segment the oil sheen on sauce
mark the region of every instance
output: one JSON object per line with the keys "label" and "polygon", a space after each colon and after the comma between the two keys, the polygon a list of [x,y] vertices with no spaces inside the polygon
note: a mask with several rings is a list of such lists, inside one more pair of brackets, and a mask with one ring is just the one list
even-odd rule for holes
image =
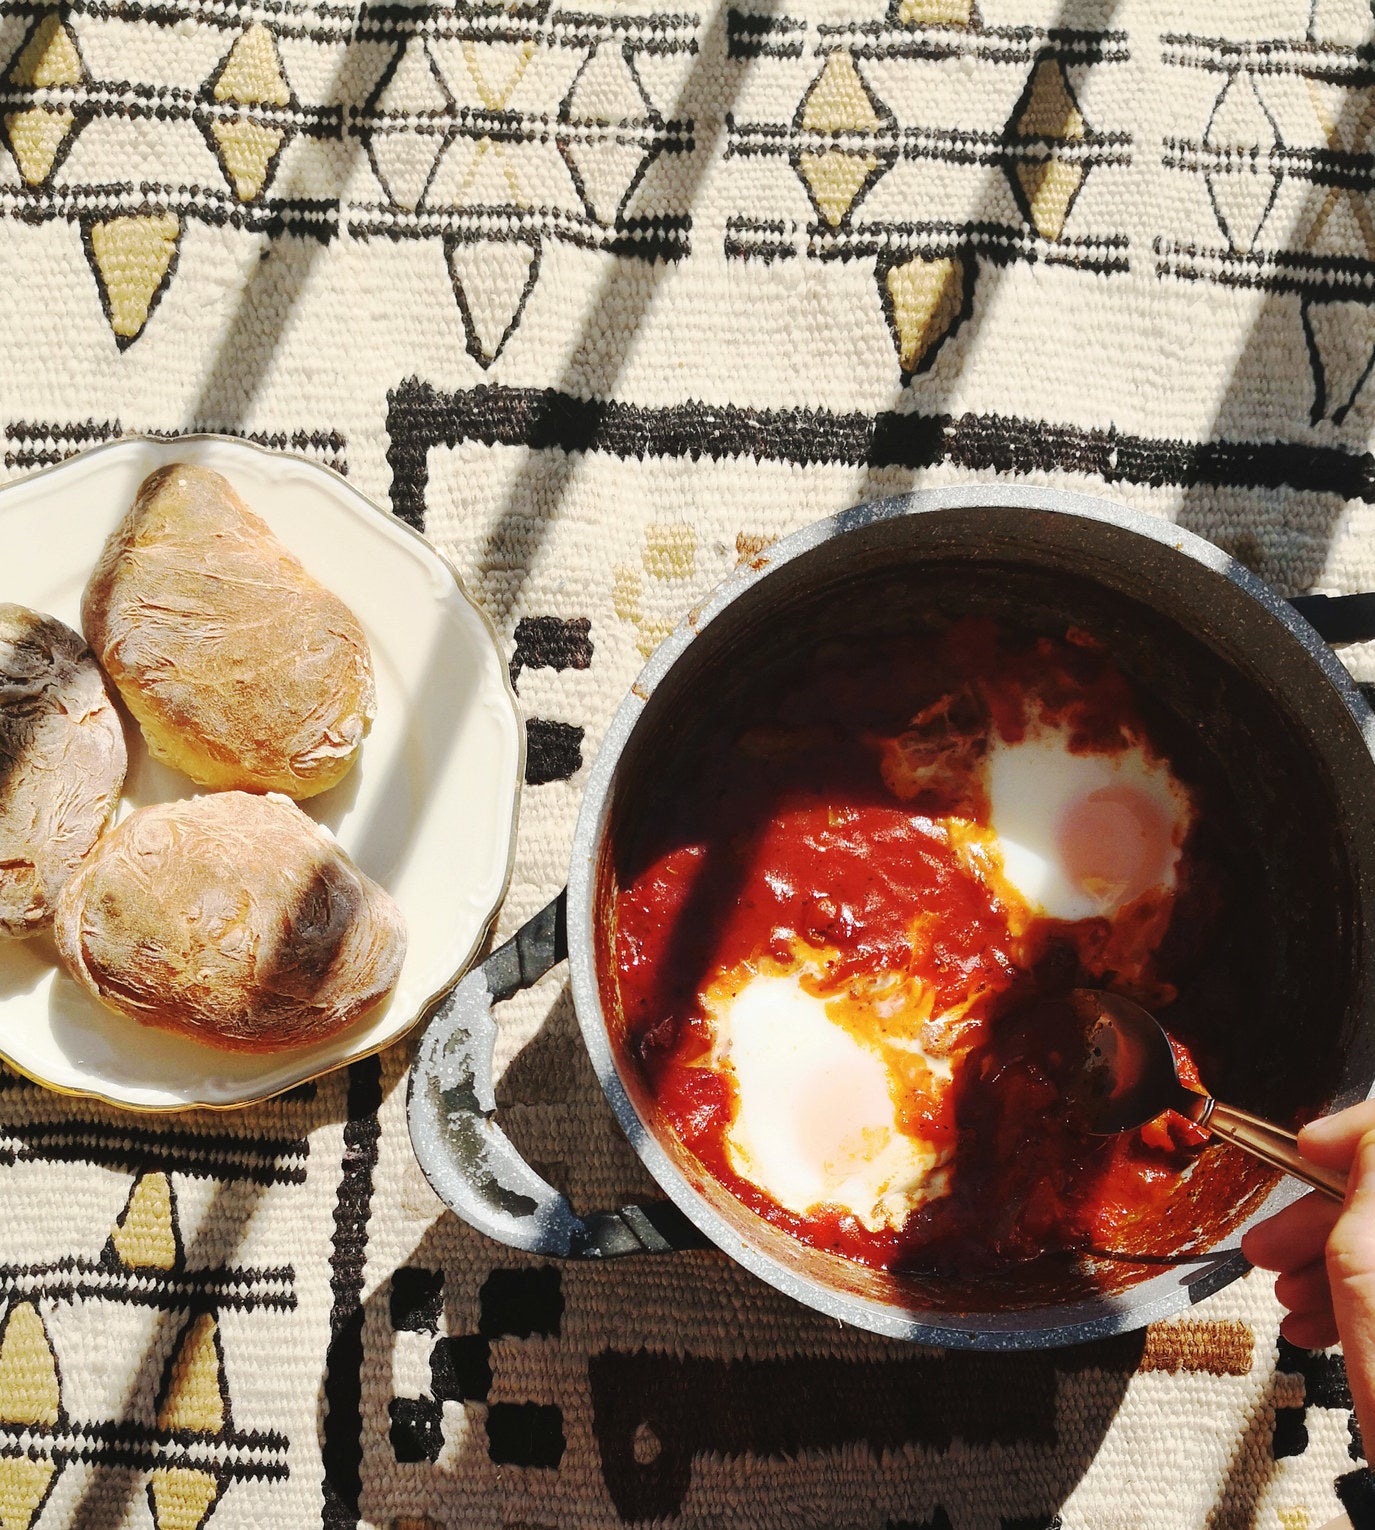
{"label": "oil sheen on sauce", "polygon": [[[1057,997],[1073,986],[1110,986],[1166,1014],[1219,902],[1216,866],[1198,850],[1199,797],[1160,736],[1168,731],[1087,632],[1033,636],[970,618],[941,631],[882,646],[831,644],[765,677],[729,702],[637,834],[615,893],[613,942],[625,1049],[665,1127],[738,1199],[801,1240],[874,1267],[975,1276],[1053,1253],[1123,1247],[1177,1185],[1203,1138],[1169,1114],[1121,1138],[1092,1138],[1079,1125],[1070,1095],[1081,1043]],[[1194,1063],[1175,1038],[1186,1082]]]}

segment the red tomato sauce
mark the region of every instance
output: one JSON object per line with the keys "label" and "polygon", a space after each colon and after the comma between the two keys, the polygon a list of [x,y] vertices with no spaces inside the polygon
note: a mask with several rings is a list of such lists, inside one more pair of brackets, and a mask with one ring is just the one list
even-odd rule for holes
{"label": "red tomato sauce", "polygon": [[[640,833],[614,902],[614,953],[626,1052],[667,1128],[740,1200],[802,1241],[876,1267],[972,1277],[1055,1252],[1113,1249],[1130,1243],[1132,1226],[1159,1211],[1203,1137],[1176,1115],[1113,1139],[1085,1133],[1069,1097],[1083,1045],[1056,996],[1075,986],[1111,986],[1158,1004],[1172,996],[1175,960],[1158,952],[1190,945],[1168,934],[1181,901],[1189,905],[1193,942],[1207,937],[1196,916],[1217,900],[1186,839],[1170,896],[1080,923],[1025,918],[959,854],[941,815],[986,813],[972,766],[991,737],[1019,740],[1033,709],[1068,734],[1071,750],[1106,752],[1152,736],[1140,698],[1088,634],[1030,637],[972,618],[930,637],[896,640],[887,651],[831,646],[737,696]],[[935,1090],[920,1054],[892,1085],[900,1128],[952,1153],[948,1192],[921,1204],[900,1227],[873,1231],[837,1207],[796,1215],[732,1170],[725,1139],[736,1107],[731,1073],[706,1065],[714,1038],[703,993],[722,973],[784,971],[800,951],[824,954],[824,971],[805,980],[820,998],[843,1000],[850,984],[882,972],[919,980],[934,996],[934,1016],[958,1007],[960,1016],[931,1041],[955,1066],[950,1087]]]}

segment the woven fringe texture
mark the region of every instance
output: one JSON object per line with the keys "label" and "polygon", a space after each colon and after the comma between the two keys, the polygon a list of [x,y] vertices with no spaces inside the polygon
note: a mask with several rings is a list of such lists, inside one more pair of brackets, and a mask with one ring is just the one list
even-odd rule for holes
{"label": "woven fringe texture", "polygon": [[[278,445],[334,467],[450,555],[513,663],[530,742],[515,873],[496,933],[506,937],[562,887],[579,795],[609,716],[653,647],[708,589],[779,535],[857,501],[916,485],[1027,481],[1101,493],[1209,536],[1285,593],[1375,588],[1375,209],[1375,28],[1369,6],[1332,0],[795,0],[351,4],[348,0],[4,0],[0,5],[0,450],[10,478],[122,433],[212,429]],[[563,1268],[498,1249],[445,1214],[414,1164],[404,1127],[405,1045],[263,1107],[214,1117],[130,1118],[5,1078],[0,1097],[0,1518],[4,1530],[295,1527],[852,1527],[856,1530],[1317,1530],[1339,1511],[1332,1481],[1361,1462],[1340,1357],[1282,1345],[1269,1278],[1251,1275],[1180,1319],[1099,1348],[990,1359],[912,1349],[843,1328],[787,1301],[714,1252]],[[503,1010],[501,1122],[580,1210],[619,1203],[652,1189],[611,1120],[580,1044],[565,977],[557,971]]]}

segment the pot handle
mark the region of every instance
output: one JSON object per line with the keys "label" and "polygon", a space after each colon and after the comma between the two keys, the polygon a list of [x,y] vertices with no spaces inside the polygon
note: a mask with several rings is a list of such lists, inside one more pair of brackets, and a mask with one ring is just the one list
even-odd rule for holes
{"label": "pot handle", "polygon": [[466,1222],[500,1243],[533,1253],[557,1257],[598,1258],[711,1246],[708,1241],[671,1201],[663,1200],[578,1217],[565,1197],[534,1172],[494,1122],[493,1058],[497,1029],[493,1005],[530,986],[567,956],[566,891],[561,893],[478,966],[472,969],[431,1011],[409,1076],[407,1104],[410,1134],[419,1164],[439,1197]]}
{"label": "pot handle", "polygon": [[1336,596],[1320,594],[1291,597],[1288,602],[1318,633],[1329,644],[1345,644],[1375,640],[1375,593],[1366,592]]}

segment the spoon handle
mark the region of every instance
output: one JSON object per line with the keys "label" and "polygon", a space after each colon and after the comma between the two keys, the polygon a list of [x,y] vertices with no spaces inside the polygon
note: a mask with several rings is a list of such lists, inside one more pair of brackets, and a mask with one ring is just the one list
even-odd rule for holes
{"label": "spoon handle", "polygon": [[1340,1202],[1345,1199],[1345,1175],[1313,1165],[1299,1153],[1296,1135],[1235,1107],[1214,1101],[1212,1110],[1201,1124],[1215,1135],[1305,1182],[1329,1197]]}

